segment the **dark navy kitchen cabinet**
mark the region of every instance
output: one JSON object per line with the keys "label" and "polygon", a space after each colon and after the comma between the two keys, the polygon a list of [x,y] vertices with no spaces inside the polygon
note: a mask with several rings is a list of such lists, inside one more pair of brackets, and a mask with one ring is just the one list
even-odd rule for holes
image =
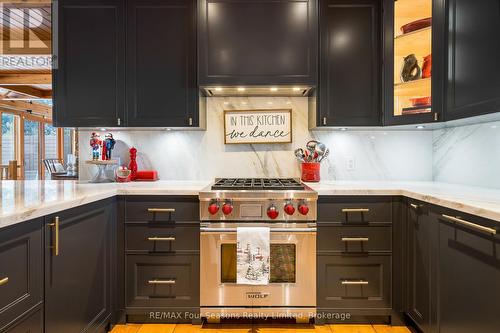
{"label": "dark navy kitchen cabinet", "polygon": [[112,319],[113,294],[115,258],[114,244],[115,240],[115,213],[116,208],[114,199],[105,200],[64,211],[46,217],[45,228],[45,332],[57,333],[78,332],[107,332]]}
{"label": "dark navy kitchen cabinet", "polygon": [[495,112],[500,112],[500,68],[497,63],[500,58],[500,40],[498,36],[500,29],[500,2],[496,0],[469,1],[465,0],[448,0],[447,5],[448,27],[447,32],[447,47],[448,53],[446,59],[446,101],[445,114],[446,120],[450,120],[480,115]]}
{"label": "dark navy kitchen cabinet", "polygon": [[435,331],[437,321],[436,294],[436,264],[437,224],[432,220],[430,205],[409,198],[406,203],[407,205],[407,226],[406,249],[407,257],[406,261],[407,291],[406,295],[407,303],[406,311],[411,318],[423,332],[430,333]]}
{"label": "dark navy kitchen cabinet", "polygon": [[199,82],[201,86],[214,85],[276,85],[299,84],[315,87],[317,78],[317,0],[264,0],[260,1],[248,0],[200,0],[199,5],[199,30]]}
{"label": "dark navy kitchen cabinet", "polygon": [[319,20],[320,31],[319,82],[317,93],[315,97],[317,110],[310,110],[313,114],[311,120],[310,127],[323,126],[377,126],[382,124],[382,31],[381,27],[382,11],[382,2],[377,0],[320,0]]}
{"label": "dark navy kitchen cabinet", "polygon": [[127,126],[132,127],[162,126],[183,127],[198,127],[198,104],[199,104],[196,67],[196,0],[128,0],[127,5]]}
{"label": "dark navy kitchen cabinet", "polygon": [[500,241],[499,236],[492,233],[500,231],[497,221],[494,221],[438,207],[433,212],[433,220],[437,224],[439,237],[438,244],[438,295],[439,333],[467,333],[472,332],[491,333],[498,332],[500,327],[500,318],[497,313],[500,306],[500,262],[498,255],[500,248]]}
{"label": "dark navy kitchen cabinet", "polygon": [[40,309],[43,301],[43,264],[42,219],[40,218],[1,229],[0,236],[0,332],[27,332],[43,332],[40,328],[40,321],[32,313]]}
{"label": "dark navy kitchen cabinet", "polygon": [[53,117],[54,125],[60,127],[89,127],[120,126],[124,124],[125,97],[125,66],[124,5],[122,1],[116,0],[61,0],[54,3],[53,8],[53,48],[55,57],[53,71],[53,84],[54,98]]}

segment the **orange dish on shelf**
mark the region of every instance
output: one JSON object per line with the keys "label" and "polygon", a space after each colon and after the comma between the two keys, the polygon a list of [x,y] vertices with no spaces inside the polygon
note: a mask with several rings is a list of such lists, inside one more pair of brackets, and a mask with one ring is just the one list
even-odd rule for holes
{"label": "orange dish on shelf", "polygon": [[404,25],[400,28],[403,34],[406,34],[411,32],[429,27],[432,25],[432,18],[430,17],[414,21]]}
{"label": "orange dish on shelf", "polygon": [[431,104],[432,100],[431,96],[429,96],[425,97],[411,98],[409,99],[413,107],[426,106],[432,105]]}

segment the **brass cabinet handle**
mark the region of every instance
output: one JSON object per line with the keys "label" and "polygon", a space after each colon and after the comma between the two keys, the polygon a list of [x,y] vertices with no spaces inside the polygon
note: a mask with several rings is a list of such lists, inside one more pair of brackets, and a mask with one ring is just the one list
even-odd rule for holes
{"label": "brass cabinet handle", "polygon": [[369,240],[369,238],[367,237],[343,237],[340,239],[344,242],[368,242]]}
{"label": "brass cabinet handle", "polygon": [[148,280],[148,284],[175,284],[176,282],[176,281],[171,279],[167,280],[153,279],[155,280]]}
{"label": "brass cabinet handle", "polygon": [[174,241],[176,240],[175,237],[158,237],[154,236],[156,237],[148,237],[147,240],[150,241]]}
{"label": "brass cabinet handle", "polygon": [[153,213],[173,213],[175,212],[175,208],[147,208],[148,212]]}
{"label": "brass cabinet handle", "polygon": [[53,223],[49,223],[48,226],[53,227],[55,232],[54,241],[54,245],[50,247],[53,249],[53,254],[56,256],[60,255],[59,254],[59,230],[60,220],[59,216],[56,216]]}
{"label": "brass cabinet handle", "polygon": [[369,283],[368,281],[364,280],[342,280],[341,283],[343,285],[368,285]]}
{"label": "brass cabinet handle", "polygon": [[10,278],[6,277],[0,280],[0,286],[2,286],[8,283],[9,279]]}
{"label": "brass cabinet handle", "polygon": [[348,213],[359,212],[361,213],[368,212],[371,210],[368,208],[343,208],[342,211],[344,213]]}
{"label": "brass cabinet handle", "polygon": [[479,231],[494,235],[498,234],[497,233],[496,229],[491,228],[480,225],[467,221],[461,219],[457,217],[449,216],[451,215],[442,214],[442,217],[451,221],[473,229],[475,229]]}
{"label": "brass cabinet handle", "polygon": [[410,205],[413,209],[417,210],[420,206],[416,204],[411,203]]}

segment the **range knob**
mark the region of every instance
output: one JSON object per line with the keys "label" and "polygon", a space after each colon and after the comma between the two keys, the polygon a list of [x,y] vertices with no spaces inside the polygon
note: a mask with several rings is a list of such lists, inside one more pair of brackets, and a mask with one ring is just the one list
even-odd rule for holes
{"label": "range knob", "polygon": [[210,202],[208,208],[208,212],[212,215],[216,215],[219,210],[219,205],[217,201],[215,200],[214,200]]}
{"label": "range knob", "polygon": [[290,202],[287,202],[284,207],[284,212],[288,215],[293,215],[295,213],[295,209],[294,205]]}
{"label": "range knob", "polygon": [[267,210],[267,216],[271,219],[276,219],[278,217],[279,213],[278,208],[273,204],[271,204]]}
{"label": "range knob", "polygon": [[233,206],[231,202],[225,202],[222,207],[222,211],[224,215],[228,215],[232,213],[233,209]]}
{"label": "range knob", "polygon": [[309,211],[309,207],[304,203],[300,203],[302,204],[299,204],[298,209],[299,213],[303,215],[307,215]]}

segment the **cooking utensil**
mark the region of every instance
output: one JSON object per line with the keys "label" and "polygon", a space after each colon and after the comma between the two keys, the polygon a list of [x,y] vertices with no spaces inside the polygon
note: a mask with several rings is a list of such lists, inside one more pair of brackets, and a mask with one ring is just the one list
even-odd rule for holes
{"label": "cooking utensil", "polygon": [[304,150],[301,148],[299,148],[294,151],[294,152],[297,159],[302,162],[305,162],[305,157]]}
{"label": "cooking utensil", "polygon": [[318,142],[315,147],[315,160],[319,162],[319,160],[323,155],[325,152],[327,148],[326,149],[326,145],[320,142]]}
{"label": "cooking utensil", "polygon": [[325,158],[329,156],[330,151],[327,147],[323,155],[318,158],[318,162],[322,162]]}
{"label": "cooking utensil", "polygon": [[319,142],[315,140],[311,140],[306,143],[306,148],[309,153],[308,156],[308,160],[306,161],[310,162],[313,161],[314,157],[314,154],[316,146]]}

